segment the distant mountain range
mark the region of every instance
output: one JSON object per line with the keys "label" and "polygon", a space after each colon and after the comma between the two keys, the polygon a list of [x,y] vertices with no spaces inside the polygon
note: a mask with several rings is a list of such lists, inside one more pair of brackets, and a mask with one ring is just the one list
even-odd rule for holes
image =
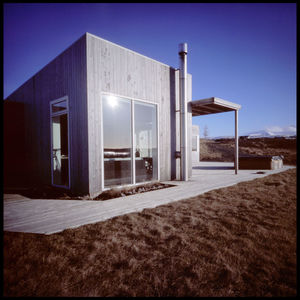
{"label": "distant mountain range", "polygon": [[[274,126],[265,129],[253,132],[248,132],[250,133],[239,135],[241,136],[245,136],[249,138],[254,138],[273,137],[288,137],[295,136],[297,135],[297,131],[295,126],[290,126],[284,127]],[[234,136],[221,136],[217,137],[213,137],[212,139],[230,138],[234,138]]]}
{"label": "distant mountain range", "polygon": [[248,138],[269,137],[284,137],[295,136],[297,131],[295,126],[289,126],[285,127],[273,126],[274,127],[266,128],[266,129],[246,134],[247,137],[248,135]]}

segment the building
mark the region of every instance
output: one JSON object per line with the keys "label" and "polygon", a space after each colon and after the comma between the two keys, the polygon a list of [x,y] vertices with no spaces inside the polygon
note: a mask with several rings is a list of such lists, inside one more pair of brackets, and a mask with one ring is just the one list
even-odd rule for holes
{"label": "building", "polygon": [[200,145],[199,130],[199,126],[195,125],[192,125],[192,162],[193,166],[194,164],[196,165],[199,163],[200,159]]}
{"label": "building", "polygon": [[[179,45],[180,69],[176,69],[167,65],[88,33],[86,33],[68,48],[22,85],[4,101],[4,109],[6,117],[4,128],[8,139],[4,147],[6,178],[13,180],[18,176],[25,179],[28,185],[51,185],[55,187],[68,189],[74,194],[88,194],[94,197],[106,189],[118,186],[140,184],[145,182],[173,180],[188,180],[192,173],[192,116],[196,115],[233,110],[237,112],[240,106],[217,98],[212,98],[192,102],[192,76],[187,73],[187,44]],[[10,131],[16,126],[18,135],[26,138],[14,140]],[[19,111],[21,123],[13,117]]]}

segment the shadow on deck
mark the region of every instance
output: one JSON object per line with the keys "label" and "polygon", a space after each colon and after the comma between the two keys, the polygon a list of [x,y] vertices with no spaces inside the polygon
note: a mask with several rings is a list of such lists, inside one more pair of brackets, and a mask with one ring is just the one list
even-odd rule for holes
{"label": "shadow on deck", "polygon": [[195,166],[194,165],[193,170],[234,170],[234,167],[230,166]]}

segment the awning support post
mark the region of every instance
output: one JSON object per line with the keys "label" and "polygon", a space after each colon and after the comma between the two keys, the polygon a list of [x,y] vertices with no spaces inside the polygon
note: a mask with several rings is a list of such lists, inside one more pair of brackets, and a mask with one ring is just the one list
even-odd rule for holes
{"label": "awning support post", "polygon": [[239,173],[238,172],[238,166],[239,168],[238,163],[239,163],[238,160],[239,155],[238,146],[238,110],[235,110],[235,174]]}

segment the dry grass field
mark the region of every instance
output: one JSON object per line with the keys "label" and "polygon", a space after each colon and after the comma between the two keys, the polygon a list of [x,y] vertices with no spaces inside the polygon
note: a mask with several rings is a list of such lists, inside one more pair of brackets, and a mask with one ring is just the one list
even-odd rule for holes
{"label": "dry grass field", "polygon": [[[268,138],[261,138],[249,139],[241,137],[239,139],[239,155],[270,155],[277,156],[282,155],[284,156],[283,163],[289,165],[296,165],[297,149],[297,139],[287,139],[282,137]],[[234,161],[234,147],[235,143],[234,139],[204,139],[200,138],[200,160],[205,161]]]}
{"label": "dry grass field", "polygon": [[296,277],[296,168],[287,171],[209,192],[199,196],[116,218],[51,235],[44,235],[4,232],[3,262],[4,266],[3,296],[207,296],[297,296]]}

